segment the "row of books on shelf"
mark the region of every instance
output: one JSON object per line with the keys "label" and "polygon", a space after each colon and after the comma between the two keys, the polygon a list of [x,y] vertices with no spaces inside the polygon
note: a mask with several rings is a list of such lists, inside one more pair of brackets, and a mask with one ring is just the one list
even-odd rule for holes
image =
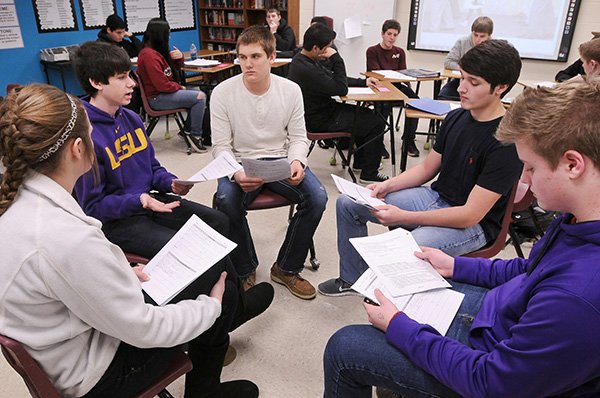
{"label": "row of books on shelf", "polygon": [[226,8],[243,8],[243,0],[205,0],[204,7]]}
{"label": "row of books on shelf", "polygon": [[232,44],[225,44],[211,43],[207,43],[205,47],[209,50],[218,51],[230,51],[234,49],[236,45]]}
{"label": "row of books on shelf", "polygon": [[236,29],[224,28],[208,28],[208,40],[215,40],[230,41],[235,42],[237,39],[238,32]]}
{"label": "row of books on shelf", "polygon": [[228,12],[222,11],[213,10],[209,11],[204,11],[204,23],[211,25],[244,25],[244,17],[243,13],[235,12]]}

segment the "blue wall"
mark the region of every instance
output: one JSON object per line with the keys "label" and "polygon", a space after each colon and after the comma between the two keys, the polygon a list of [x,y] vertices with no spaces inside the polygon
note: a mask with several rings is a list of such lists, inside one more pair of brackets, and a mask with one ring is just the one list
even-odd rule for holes
{"label": "blue wall", "polygon": [[[39,33],[37,27],[31,0],[16,0],[15,4],[23,38],[24,47],[13,49],[0,49],[0,95],[4,95],[7,83],[13,83],[26,84],[36,82],[46,82],[46,78],[39,60],[39,49],[44,48],[76,44],[96,39],[99,29],[89,30],[84,30],[82,17],[80,11],[79,0],[74,0],[78,31]],[[186,30],[171,33],[171,44],[186,52],[193,41],[199,49],[200,47],[198,30]],[[83,93],[74,76],[73,72],[69,70],[66,74],[67,81],[66,83],[68,92],[78,95]],[[50,70],[51,83],[62,89],[58,72]],[[122,1],[116,0],[116,12],[123,18]],[[198,21],[196,6],[196,21]]]}

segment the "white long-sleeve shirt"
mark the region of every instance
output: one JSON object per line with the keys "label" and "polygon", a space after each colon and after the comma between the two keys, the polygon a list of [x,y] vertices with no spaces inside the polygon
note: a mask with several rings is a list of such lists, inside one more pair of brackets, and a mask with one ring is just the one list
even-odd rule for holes
{"label": "white long-sleeve shirt", "polygon": [[78,397],[88,392],[99,380],[110,364],[121,341],[142,348],[175,346],[191,340],[209,328],[221,313],[219,300],[200,295],[197,300],[185,300],[176,304],[157,307],[144,303],[140,284],[120,249],[105,238],[99,221],[85,215],[72,196],[53,180],[41,174],[32,172],[26,179],[14,202],[0,218],[0,240],[3,246],[0,257],[0,333],[21,342],[65,397]]}
{"label": "white long-sleeve shirt", "polygon": [[217,156],[220,152],[228,151],[238,160],[243,157],[254,158],[287,157],[288,161],[298,160],[306,166],[309,143],[306,134],[303,100],[301,90],[297,84],[286,79],[272,74],[270,76],[270,86],[267,92],[259,96],[250,93],[243,84],[243,73],[222,82],[213,90],[210,103],[213,156]]}

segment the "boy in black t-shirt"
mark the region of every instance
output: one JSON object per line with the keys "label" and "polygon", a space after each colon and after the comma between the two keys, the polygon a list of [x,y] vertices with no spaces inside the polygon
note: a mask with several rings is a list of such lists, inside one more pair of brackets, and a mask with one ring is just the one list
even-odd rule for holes
{"label": "boy in black t-shirt", "polygon": [[[387,181],[369,185],[374,197],[384,198],[386,205],[370,210],[342,195],[337,200],[338,251],[340,256],[340,277],[319,284],[319,292],[325,295],[334,296],[354,294],[350,287],[368,267],[350,243],[349,238],[367,236],[367,221],[390,226],[401,226],[410,230],[419,245],[438,248],[450,255],[455,256],[474,251],[497,237],[510,191],[521,173],[522,165],[518,158],[514,145],[503,145],[493,136],[505,111],[501,101],[502,95],[509,91],[518,79],[521,63],[517,50],[504,40],[490,40],[469,50],[459,62],[462,77],[459,89],[462,108],[449,113],[442,126],[433,149],[422,163]],[[439,172],[439,177],[430,187],[422,185],[432,180]]]}

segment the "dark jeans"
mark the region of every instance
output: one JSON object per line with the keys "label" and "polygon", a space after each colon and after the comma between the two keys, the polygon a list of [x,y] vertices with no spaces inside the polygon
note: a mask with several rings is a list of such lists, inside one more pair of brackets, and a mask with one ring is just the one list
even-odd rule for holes
{"label": "dark jeans", "polygon": [[193,214],[197,216],[222,235],[229,237],[229,222],[226,215],[209,207],[169,194],[155,193],[151,195],[161,202],[168,203],[179,200],[181,204],[170,213],[161,213],[149,211],[145,214],[137,215],[118,220],[114,220],[104,223],[102,229],[109,240],[120,247],[124,251],[151,258],[168,242]]}
{"label": "dark jeans", "polygon": [[[132,396],[147,387],[164,374],[177,350],[182,350],[182,347],[162,348],[137,348],[122,342],[113,360],[100,380],[84,398],[106,397],[117,398],[127,398]],[[220,372],[213,371],[208,374],[206,370],[221,367],[223,359],[221,355],[212,355],[214,350],[227,345],[229,341],[228,333],[232,325],[239,299],[239,289],[233,282],[228,280],[222,302],[222,314],[209,329],[188,343],[188,354],[193,364],[193,368],[186,376],[186,396],[201,396],[205,387],[219,383]],[[211,268],[174,298],[170,303],[174,303],[187,299],[194,299],[201,294],[208,294],[225,268],[225,262],[221,261]]]}
{"label": "dark jeans", "polygon": [[[354,155],[354,165],[360,165],[363,175],[373,176],[377,175],[380,162],[383,145],[383,134],[385,123],[379,115],[367,108],[359,107],[357,112],[357,107],[354,105],[338,103],[334,116],[329,124],[324,126],[317,126],[310,132],[325,132],[344,131],[352,133],[355,141],[356,147],[361,147]],[[364,147],[361,146],[368,142]]]}
{"label": "dark jeans", "polygon": [[[324,354],[324,380],[325,386],[324,397],[365,398],[372,396],[372,386],[380,386],[398,393],[407,398],[442,397],[458,398],[459,395],[417,366],[399,350],[388,343],[385,334],[371,325],[351,325],[338,330],[328,341]],[[468,338],[471,325],[481,305],[487,289],[475,286],[450,281],[454,289],[466,295],[446,335],[445,336],[469,346]]]}
{"label": "dark jeans", "polygon": [[460,83],[460,79],[455,78],[451,78],[442,88],[438,96],[438,99],[443,100],[460,100],[460,97],[457,91]]}
{"label": "dark jeans", "polygon": [[228,177],[219,178],[215,204],[217,208],[229,217],[231,240],[238,244],[230,255],[239,275],[245,277],[255,271],[258,265],[258,261],[248,223],[246,218],[248,205],[256,198],[262,189],[266,188],[285,197],[291,201],[297,204],[297,209],[288,226],[285,238],[277,257],[277,263],[280,269],[289,273],[297,273],[302,271],[312,239],[326,206],[327,194],[322,184],[307,166],[304,179],[299,185],[294,186],[283,180],[265,184],[260,188],[254,191],[245,193],[236,182],[231,182]]}

